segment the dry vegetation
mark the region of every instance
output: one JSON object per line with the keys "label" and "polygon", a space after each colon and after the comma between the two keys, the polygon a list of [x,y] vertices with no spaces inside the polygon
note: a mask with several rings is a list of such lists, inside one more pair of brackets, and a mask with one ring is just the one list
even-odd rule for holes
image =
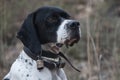
{"label": "dry vegetation", "polygon": [[70,13],[74,17],[80,21],[81,25],[82,33],[82,37],[79,43],[74,46],[74,47],[67,49],[64,46],[63,50],[69,57],[74,64],[83,72],[79,73],[73,70],[72,71],[69,65],[65,69],[69,80],[120,80],[120,43],[119,45],[120,39],[120,10],[120,1],[118,0],[33,0],[19,0],[21,1],[15,0],[0,0],[0,80],[2,79],[5,74],[9,71],[11,65],[18,55],[20,51],[22,48],[22,44],[17,40],[15,36],[17,31],[20,27],[27,14],[42,6],[55,6],[60,7],[64,9]]}

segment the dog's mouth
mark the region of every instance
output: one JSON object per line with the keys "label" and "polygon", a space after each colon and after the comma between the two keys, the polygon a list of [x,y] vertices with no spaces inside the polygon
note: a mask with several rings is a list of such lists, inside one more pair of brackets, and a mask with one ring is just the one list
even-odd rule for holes
{"label": "dog's mouth", "polygon": [[70,38],[72,39],[68,39],[63,43],[67,46],[66,47],[72,46],[79,41],[79,38]]}
{"label": "dog's mouth", "polygon": [[69,38],[71,39],[67,39],[63,42],[65,43],[59,43],[55,44],[59,47],[62,47],[64,45],[68,48],[70,46],[72,46],[79,41],[80,38]]}

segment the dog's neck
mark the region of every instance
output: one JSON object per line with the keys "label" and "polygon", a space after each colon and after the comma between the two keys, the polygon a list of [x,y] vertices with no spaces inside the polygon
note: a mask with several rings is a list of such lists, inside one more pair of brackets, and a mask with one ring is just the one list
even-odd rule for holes
{"label": "dog's neck", "polygon": [[[77,68],[75,68],[69,60],[67,59],[67,57],[60,51],[60,47],[57,46],[56,44],[53,43],[49,43],[42,45],[42,49],[43,51],[49,51],[49,52],[45,52],[44,55],[42,55],[44,57],[44,59],[47,59],[48,61],[44,66],[48,67],[50,69],[51,66],[48,65],[52,65],[52,69],[56,68],[57,67],[57,68],[63,68],[65,66],[65,63],[64,62],[61,62],[61,58],[60,57],[64,58],[71,65],[72,68],[75,69],[76,71],[80,72],[80,70],[77,69]],[[33,56],[33,55],[31,55],[32,54],[31,51],[28,48],[24,47],[24,50],[28,56],[30,56],[33,60],[38,60],[37,56],[35,55]],[[52,63],[53,64],[49,63],[50,61],[49,60],[52,60],[52,62],[54,62],[54,64]],[[58,59],[59,58],[58,62],[57,63],[55,58],[57,58]],[[53,53],[53,54],[50,54],[50,53]],[[45,54],[45,53],[47,53]],[[58,57],[58,56],[60,56]],[[55,59],[53,60],[53,59]],[[56,66],[56,65],[58,65]],[[50,54],[50,55],[49,54]],[[54,66],[54,67],[53,67]]]}
{"label": "dog's neck", "polygon": [[55,54],[59,53],[61,48],[55,45],[57,44],[54,43],[49,43],[41,45],[42,49],[46,51],[49,51],[53,53],[57,53]]}

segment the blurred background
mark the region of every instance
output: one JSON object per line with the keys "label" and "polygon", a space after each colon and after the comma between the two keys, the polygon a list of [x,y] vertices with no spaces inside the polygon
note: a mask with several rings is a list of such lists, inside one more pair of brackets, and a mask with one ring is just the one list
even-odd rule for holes
{"label": "blurred background", "polygon": [[81,39],[78,44],[77,44],[72,47],[67,49],[68,48],[63,47],[63,52],[67,54],[64,55],[67,55],[73,64],[81,70],[81,73],[79,73],[74,70],[68,65],[64,69],[67,75],[68,79],[69,80],[120,80],[120,0],[0,0],[0,80],[2,80],[3,77],[10,69],[11,64],[13,63],[19,54],[23,46],[21,42],[16,38],[16,33],[19,29],[25,18],[28,14],[42,6],[54,6],[62,8],[81,23],[82,38]]}

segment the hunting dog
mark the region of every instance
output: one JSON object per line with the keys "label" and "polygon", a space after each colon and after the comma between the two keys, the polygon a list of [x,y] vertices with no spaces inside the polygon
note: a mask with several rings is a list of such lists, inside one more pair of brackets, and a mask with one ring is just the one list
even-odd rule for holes
{"label": "hunting dog", "polygon": [[61,9],[60,8],[52,7],[45,6],[40,8],[27,16],[27,17],[24,21],[21,28],[20,29],[17,34],[17,38],[20,39],[24,46],[24,47],[20,54],[16,60],[12,65],[9,73],[5,76],[3,80],[67,80],[66,76],[64,72],[63,67],[65,66],[65,62],[61,59],[63,58],[68,61],[69,64],[75,69],[67,58],[61,53],[60,48],[64,45],[68,46],[66,47],[72,46],[80,40],[81,35],[80,26],[79,28],[80,24],[77,20],[71,19],[71,17],[68,13]]}

